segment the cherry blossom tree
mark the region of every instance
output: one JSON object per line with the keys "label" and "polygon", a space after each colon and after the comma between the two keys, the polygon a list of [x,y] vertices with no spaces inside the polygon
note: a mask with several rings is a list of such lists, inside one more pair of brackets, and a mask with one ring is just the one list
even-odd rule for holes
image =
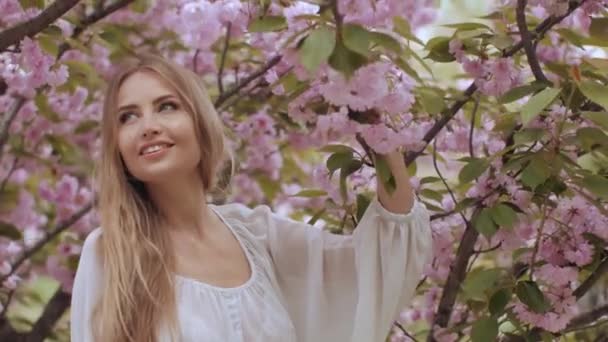
{"label": "cherry blossom tree", "polygon": [[[493,0],[492,11],[472,21],[445,25],[451,33],[422,40],[419,32],[436,20],[438,2],[431,0],[169,0],[165,1],[125,0],[0,0],[0,341],[68,340],[68,314],[71,288],[83,238],[98,225],[91,174],[99,149],[99,122],[105,83],[127,58],[138,52],[156,52],[191,69],[203,79],[228,130],[239,163],[228,193],[215,201],[238,201],[248,205],[269,204],[278,212],[339,234],[351,234],[374,194],[375,178],[390,187],[393,175],[375,154],[401,149],[419,199],[431,212],[435,254],[419,284],[417,298],[396,318],[390,341],[548,341],[553,339],[586,340],[605,338],[608,303],[599,300],[608,269],[608,57],[608,0]],[[457,71],[455,77],[440,75],[447,65]]]}

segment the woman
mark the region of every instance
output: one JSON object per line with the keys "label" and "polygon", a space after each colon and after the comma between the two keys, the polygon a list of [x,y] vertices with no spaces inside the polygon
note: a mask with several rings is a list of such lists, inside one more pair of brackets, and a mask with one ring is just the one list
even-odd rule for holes
{"label": "woman", "polygon": [[218,177],[228,154],[222,124],[203,86],[194,73],[159,57],[147,56],[117,75],[109,85],[103,110],[101,159],[97,171],[101,226],[89,234],[84,244],[72,294],[71,324],[72,342],[169,341],[249,342],[332,341],[378,342],[384,340],[396,315],[410,301],[431,248],[429,217],[425,207],[413,197],[404,163],[397,151],[384,156],[396,177],[396,190],[389,195],[380,183],[378,191],[352,236],[338,236],[276,215],[265,205],[251,209],[241,204],[212,205],[206,201],[208,195],[217,189]]}

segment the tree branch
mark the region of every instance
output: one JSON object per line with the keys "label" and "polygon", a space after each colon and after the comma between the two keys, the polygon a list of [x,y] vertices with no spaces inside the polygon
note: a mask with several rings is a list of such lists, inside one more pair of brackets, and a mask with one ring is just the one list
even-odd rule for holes
{"label": "tree branch", "polygon": [[574,290],[573,295],[578,299],[579,299],[590,290],[593,286],[604,274],[608,272],[608,257],[605,257],[595,271],[591,273],[591,275],[586,279],[581,284],[578,288]]}
{"label": "tree branch", "polygon": [[16,332],[7,320],[0,320],[0,341],[23,342],[40,342],[44,340],[48,337],[53,328],[56,323],[70,306],[71,298],[70,294],[64,292],[60,287],[46,305],[41,315],[34,324],[31,331],[23,333]]}
{"label": "tree branch", "polygon": [[536,55],[535,46],[532,41],[532,36],[528,29],[527,24],[525,11],[527,3],[527,0],[518,0],[516,8],[516,20],[525,52],[532,72],[537,81],[549,84],[552,84],[546,77],[543,72],[537,57]]}
{"label": "tree branch", "polygon": [[64,312],[69,308],[71,300],[71,295],[63,291],[61,287],[59,288],[50,300],[45,307],[43,312],[39,319],[36,322],[30,332],[26,334],[24,341],[31,342],[43,341],[49,335],[57,321],[61,318]]}
{"label": "tree branch", "polygon": [[220,107],[226,100],[235,95],[242,89],[250,83],[265,73],[270,69],[279,63],[282,57],[281,55],[277,55],[272,58],[261,68],[238,83],[233,87],[217,98],[214,104],[216,108]]}
{"label": "tree branch", "polygon": [[[114,3],[104,8],[99,8],[95,10],[92,14],[84,18],[75,28],[72,34],[71,38],[75,39],[90,26],[101,20],[111,14],[123,8],[133,2],[135,0],[122,0]],[[58,61],[66,51],[70,49],[69,43],[65,42],[60,45],[58,52],[57,59]]]}
{"label": "tree branch", "polygon": [[[456,258],[452,264],[451,269],[445,284],[434,321],[430,329],[427,341],[431,342],[435,342],[434,331],[436,326],[447,327],[460,286],[466,274],[466,268],[470,258],[474,251],[474,246],[478,238],[479,234],[472,224],[468,224],[463,235],[456,254]],[[417,151],[411,151],[404,155],[404,159],[408,165],[421,155],[429,143],[470,99],[477,90],[474,81],[465,91],[461,99],[457,101],[449,108],[442,113],[442,116],[424,136],[425,146]],[[586,0],[583,0],[579,3],[572,3],[568,11],[565,15],[558,17],[550,17],[537,26],[535,30],[537,39],[541,39],[546,32],[570,14],[577,8],[583,4]],[[503,57],[509,57],[513,55],[523,48],[523,42],[520,42],[503,53]]]}
{"label": "tree branch", "polygon": [[226,61],[227,53],[228,50],[231,31],[231,22],[228,22],[226,30],[226,35],[221,57],[220,65],[217,77],[217,80],[219,92],[219,96],[220,96],[224,93],[223,82],[223,73]]}
{"label": "tree branch", "polygon": [[435,326],[445,327],[448,325],[452,311],[458,292],[466,274],[466,269],[469,260],[474,251],[474,246],[480,233],[470,223],[465,230],[458,248],[456,257],[450,267],[451,270],[446,281],[443,292],[434,321],[428,336],[427,341],[432,342],[436,341],[433,333]]}
{"label": "tree branch", "polygon": [[480,97],[477,97],[475,101],[474,107],[471,116],[471,121],[469,135],[469,152],[471,157],[473,158],[475,157],[473,144],[474,128],[476,119],[476,115],[478,110],[480,101]]}
{"label": "tree branch", "polygon": [[68,228],[75,223],[85,215],[92,209],[94,204],[94,200],[93,200],[80,209],[70,217],[66,220],[57,224],[57,226],[42,239],[38,241],[35,245],[28,249],[23,252],[15,261],[11,266],[12,266],[11,272],[1,277],[0,278],[0,283],[2,282],[15,272],[20,266],[23,262],[29,258],[48,243],[49,241],[53,239]]}
{"label": "tree branch", "polygon": [[408,332],[407,331],[403,326],[402,324],[395,320],[394,325],[398,327],[400,331],[412,341],[414,342],[418,342],[418,340]]}
{"label": "tree branch", "polygon": [[[470,99],[477,90],[477,87],[473,81],[463,94],[461,99],[457,101],[449,108],[444,111],[441,118],[433,125],[425,135],[423,139],[426,145],[417,151],[408,151],[404,156],[406,164],[409,165],[419,157],[424,151],[430,142]],[[585,3],[587,1],[583,0],[579,3],[572,3],[567,13],[558,17],[549,17],[536,27],[534,31],[536,39],[539,40],[554,26],[570,15],[575,10]],[[508,50],[504,51],[501,57],[510,57],[521,50],[523,47],[523,41],[520,41]]]}
{"label": "tree branch", "polygon": [[12,27],[0,32],[0,52],[4,51],[10,46],[18,43],[27,36],[32,37],[46,28],[76,5],[80,0],[57,0],[34,18],[28,21],[20,23]]}
{"label": "tree branch", "polygon": [[8,140],[9,133],[10,127],[12,123],[15,119],[19,111],[26,101],[24,97],[20,96],[16,97],[12,108],[0,118],[0,162],[3,156],[4,146]]}
{"label": "tree branch", "polygon": [[581,328],[593,323],[604,316],[608,315],[608,305],[605,305],[594,309],[589,312],[583,313],[573,318],[566,328],[563,333],[566,333],[571,331],[578,330]]}

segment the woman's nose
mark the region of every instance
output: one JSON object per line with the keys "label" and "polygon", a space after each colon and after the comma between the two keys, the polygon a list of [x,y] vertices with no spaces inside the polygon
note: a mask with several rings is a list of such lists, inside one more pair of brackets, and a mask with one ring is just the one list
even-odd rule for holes
{"label": "woman's nose", "polygon": [[161,131],[161,128],[157,121],[152,115],[147,115],[149,116],[144,116],[143,120],[142,135],[145,138],[152,136],[158,135]]}

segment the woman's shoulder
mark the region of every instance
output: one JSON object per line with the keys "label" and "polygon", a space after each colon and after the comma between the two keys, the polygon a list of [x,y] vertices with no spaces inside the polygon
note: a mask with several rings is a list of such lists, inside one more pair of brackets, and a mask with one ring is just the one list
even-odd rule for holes
{"label": "woman's shoulder", "polygon": [[102,228],[98,226],[88,233],[84,241],[81,252],[81,258],[84,256],[95,257],[96,253],[95,252],[98,247],[98,242],[102,233]]}
{"label": "woman's shoulder", "polygon": [[251,224],[257,222],[262,223],[269,219],[274,214],[268,205],[260,204],[254,206],[250,206],[237,202],[230,202],[232,203],[214,204],[208,204],[223,217],[230,220],[237,220],[242,222]]}

